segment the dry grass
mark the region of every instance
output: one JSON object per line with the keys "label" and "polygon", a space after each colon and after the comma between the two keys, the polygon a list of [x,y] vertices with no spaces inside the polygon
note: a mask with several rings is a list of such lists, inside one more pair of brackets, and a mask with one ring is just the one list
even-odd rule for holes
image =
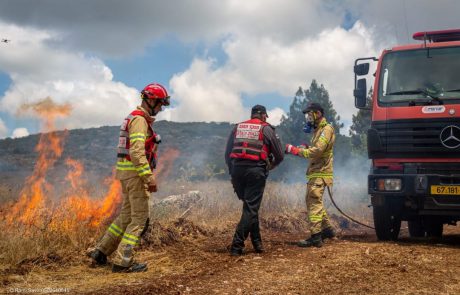
{"label": "dry grass", "polygon": [[43,266],[56,262],[67,264],[75,262],[74,258],[80,256],[87,247],[94,243],[95,239],[101,232],[102,228],[92,228],[83,223],[77,223],[71,230],[63,231],[61,227],[57,228],[44,224],[39,227],[35,225],[10,224],[5,220],[0,221],[0,265],[9,267],[18,266],[18,267]]}
{"label": "dry grass", "polygon": [[[179,185],[175,185],[173,190],[169,190],[174,194],[184,194],[190,191],[199,191],[203,199],[197,204],[193,205],[187,218],[196,224],[208,229],[212,229],[221,230],[226,228],[229,223],[235,224],[240,219],[242,203],[237,198],[229,181],[212,181],[210,182],[186,183]],[[302,183],[289,184],[268,181],[265,190],[260,212],[261,218],[266,218],[277,216],[290,216],[294,218],[301,213],[306,213],[306,208],[305,201],[306,185]],[[338,180],[333,189],[333,195],[336,202],[342,209],[365,221],[369,221],[371,216],[371,211],[368,207],[369,202],[366,189],[362,184],[346,182]],[[163,208],[155,209],[155,205],[152,214],[152,219],[157,220],[177,220],[186,209],[180,208],[169,207],[166,213]],[[324,200],[325,206],[329,212],[337,214],[338,213],[332,205],[328,195],[325,191]],[[155,198],[156,202],[169,194],[163,194]]]}
{"label": "dry grass", "polygon": [[[240,218],[242,205],[234,193],[230,182],[213,180],[208,182],[173,182],[164,184],[160,187],[161,191],[155,195],[151,212],[151,226],[146,237],[146,246],[165,246],[178,242],[185,237],[191,237],[212,235],[223,232],[231,234]],[[93,228],[84,222],[75,223],[70,230],[63,231],[61,227],[52,226],[44,220],[38,225],[24,225],[19,222],[10,224],[5,220],[0,220],[0,264],[3,268],[32,267],[38,266],[43,267],[57,263],[62,264],[70,264],[81,263],[85,250],[95,244],[96,240],[104,231],[110,219],[98,228]],[[306,220],[305,196],[305,184],[291,184],[277,183],[268,181],[260,213],[262,230],[295,231],[306,231],[308,227]],[[366,208],[366,203],[362,201],[362,195],[359,187],[338,183],[334,189],[337,203],[344,204],[347,209],[354,207],[358,209],[351,211],[356,217],[368,220],[370,210]],[[201,198],[197,201],[184,204],[165,206],[154,205],[170,194],[183,194],[193,190],[198,191]],[[325,202],[329,212],[333,212],[328,201]]]}

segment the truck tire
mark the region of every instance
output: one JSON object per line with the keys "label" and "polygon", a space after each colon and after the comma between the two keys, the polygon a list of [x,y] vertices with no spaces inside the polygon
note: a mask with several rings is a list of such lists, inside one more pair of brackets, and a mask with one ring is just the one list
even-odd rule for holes
{"label": "truck tire", "polygon": [[385,241],[392,240],[397,240],[400,231],[401,223],[401,219],[400,212],[399,208],[393,208],[387,200],[382,206],[373,206],[373,212],[374,222],[376,234],[379,240]]}
{"label": "truck tire", "polygon": [[408,223],[409,233],[410,237],[415,237],[419,238],[421,237],[425,237],[425,228],[423,222],[421,218],[417,218],[413,220],[409,220]]}
{"label": "truck tire", "polygon": [[443,222],[440,220],[433,218],[431,219],[427,219],[425,223],[426,232],[428,237],[439,238],[443,237],[442,236],[443,230]]}

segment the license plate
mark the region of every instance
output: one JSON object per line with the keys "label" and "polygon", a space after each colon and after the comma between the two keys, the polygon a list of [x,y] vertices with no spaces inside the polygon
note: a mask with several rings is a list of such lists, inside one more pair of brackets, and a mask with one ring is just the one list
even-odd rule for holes
{"label": "license plate", "polygon": [[436,185],[432,185],[431,188],[431,194],[442,195],[460,195],[460,186],[452,186]]}

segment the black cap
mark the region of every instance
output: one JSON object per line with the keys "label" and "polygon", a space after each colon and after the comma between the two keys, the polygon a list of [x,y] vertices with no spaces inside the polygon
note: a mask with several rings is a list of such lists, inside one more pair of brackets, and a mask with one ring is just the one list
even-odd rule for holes
{"label": "black cap", "polygon": [[309,103],[307,107],[303,110],[304,115],[305,114],[311,111],[320,111],[324,116],[324,110],[320,104],[312,102],[313,103]]}
{"label": "black cap", "polygon": [[266,114],[268,118],[268,115],[266,111],[266,108],[264,106],[260,105],[257,105],[253,106],[253,107],[251,111],[251,116],[255,114]]}

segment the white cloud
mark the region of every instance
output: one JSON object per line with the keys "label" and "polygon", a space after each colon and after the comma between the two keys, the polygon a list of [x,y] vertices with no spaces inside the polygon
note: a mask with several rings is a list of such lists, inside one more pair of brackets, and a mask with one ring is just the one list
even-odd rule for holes
{"label": "white cloud", "polygon": [[28,128],[15,128],[13,132],[11,137],[14,138],[24,137],[29,135],[29,133],[27,129]]}
{"label": "white cloud", "polygon": [[5,124],[3,120],[0,117],[0,138],[4,138],[6,137],[8,133],[8,129]]}
{"label": "white cloud", "polygon": [[212,60],[204,60],[196,59],[192,63],[189,69],[185,72],[176,75],[169,81],[174,92],[173,99],[178,103],[177,107],[169,109],[158,118],[169,119],[175,121],[229,121],[234,122],[239,121],[247,117],[250,112],[243,107],[238,88],[239,83],[232,80],[240,77],[235,77],[230,73],[214,69]]}
{"label": "white cloud", "polygon": [[70,50],[97,52],[103,55],[116,55],[121,56],[141,51],[147,46],[163,36],[172,34],[188,42],[205,41],[210,43],[227,35],[242,32],[254,36],[264,36],[285,43],[291,43],[324,30],[333,28],[359,18],[367,26],[377,26],[379,33],[378,38],[392,36],[400,42],[410,41],[410,35],[415,31],[454,28],[458,26],[458,12],[460,8],[460,2],[456,0],[404,0],[371,1],[367,0],[292,0],[288,1],[274,0],[223,0],[219,1],[209,0],[184,1],[178,0],[139,0],[125,1],[121,0],[103,1],[82,0],[78,1],[38,1],[17,0],[13,1],[0,1],[0,18],[7,22],[26,27],[31,27],[62,32],[59,39],[52,39],[53,46],[65,47]]}
{"label": "white cloud", "polygon": [[0,110],[10,113],[14,115],[22,103],[33,103],[49,96],[57,103],[71,103],[73,108],[71,115],[64,120],[59,120],[58,128],[72,128],[91,127],[105,125],[117,125],[121,119],[139,102],[137,90],[128,87],[122,83],[113,81],[111,70],[100,60],[94,57],[90,57],[78,52],[70,52],[54,48],[49,45],[49,41],[59,38],[57,33],[38,30],[0,23],[0,30],[7,35],[14,36],[14,42],[9,43],[0,56],[0,69],[9,74],[12,82],[0,102]]}
{"label": "white cloud", "polygon": [[460,2],[457,0],[444,0],[440,1],[424,0],[394,0],[380,1],[358,0],[343,0],[339,5],[351,12],[361,20],[364,24],[375,26],[378,30],[377,39],[384,43],[389,38],[396,40],[395,43],[388,43],[383,46],[388,47],[397,44],[413,43],[415,42],[412,38],[412,34],[419,31],[428,31],[459,28],[458,13],[460,9]]}
{"label": "white cloud", "polygon": [[[136,90],[114,81],[110,69],[98,58],[87,56],[83,52],[97,52],[103,57],[115,55],[125,57],[142,50],[162,36],[173,36],[191,43],[212,47],[224,39],[223,49],[228,58],[224,65],[219,65],[209,58],[195,58],[186,71],[174,75],[170,81],[175,107],[163,111],[158,118],[179,121],[238,121],[248,117],[249,110],[243,107],[242,94],[254,95],[274,92],[290,101],[298,86],[307,86],[314,77],[328,89],[335,108],[347,123],[355,112],[352,94],[353,83],[352,62],[358,57],[378,55],[381,49],[402,42],[414,42],[409,38],[413,31],[448,28],[457,26],[460,1],[444,0],[442,5],[431,0],[381,1],[353,0],[293,0],[289,1],[269,0],[243,1],[239,0],[155,1],[141,0],[127,1],[117,0],[108,5],[103,1],[78,1],[59,3],[55,1],[27,3],[18,0],[0,3],[0,19],[11,24],[0,23],[0,31],[6,36],[14,36],[14,41],[0,49],[0,69],[10,75],[12,84],[0,102],[0,109],[14,113],[20,103],[33,102],[49,95],[59,102],[71,102],[74,107],[73,115],[59,126],[70,128],[117,124],[138,101]],[[346,15],[359,20],[349,31],[341,28]]]}
{"label": "white cloud", "polygon": [[235,31],[245,31],[253,35],[267,35],[286,41],[292,41],[305,34],[314,32],[316,28],[340,24],[343,11],[334,10],[330,5],[324,5],[322,0],[291,0],[287,2],[276,0],[253,0],[249,1],[233,0],[224,0],[220,1],[208,0],[183,1],[179,0],[133,0],[128,2],[123,0],[103,1],[40,1],[34,2],[18,0],[14,1],[0,2],[0,16],[3,20],[23,26],[40,28],[46,30],[58,30],[62,33],[59,39],[52,40],[53,45],[75,50],[86,50],[106,55],[123,55],[139,51],[156,39],[172,33],[188,43],[204,40],[211,42]]}
{"label": "white cloud", "polygon": [[[287,44],[264,36],[257,37],[252,35],[243,34],[231,36],[224,45],[224,49],[229,58],[222,67],[215,67],[211,60],[195,59],[188,70],[173,77],[171,81],[171,87],[173,91],[173,98],[180,104],[175,108],[169,110],[169,118],[176,121],[238,121],[246,117],[248,112],[242,107],[241,93],[252,95],[269,92],[276,92],[282,97],[292,97],[299,86],[307,86],[313,78],[325,85],[336,110],[346,119],[351,119],[351,115],[356,112],[352,99],[353,79],[352,69],[354,61],[357,57],[377,55],[377,50],[373,40],[373,32],[358,21],[351,30],[346,30],[340,27],[324,30],[313,36],[300,39],[296,42]],[[275,114],[280,114],[281,109],[276,109]],[[264,104],[262,100],[258,103]]]}
{"label": "white cloud", "polygon": [[281,119],[283,115],[286,116],[286,112],[283,109],[279,108],[275,108],[271,110],[268,110],[268,117],[267,122],[274,126],[278,126],[280,123]]}

